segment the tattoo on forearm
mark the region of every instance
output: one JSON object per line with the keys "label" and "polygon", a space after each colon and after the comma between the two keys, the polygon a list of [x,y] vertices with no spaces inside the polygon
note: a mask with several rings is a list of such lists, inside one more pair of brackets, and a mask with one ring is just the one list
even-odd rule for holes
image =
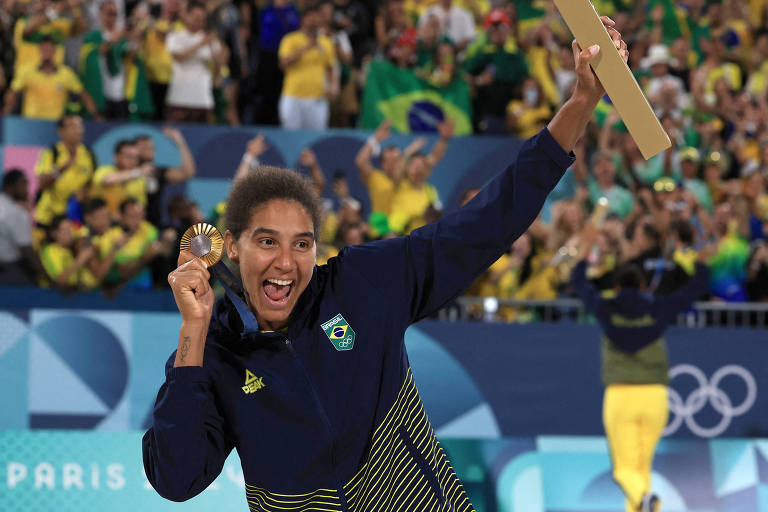
{"label": "tattoo on forearm", "polygon": [[180,361],[181,363],[185,363],[185,358],[187,354],[189,351],[191,341],[189,336],[185,336],[182,342],[182,344],[180,354]]}

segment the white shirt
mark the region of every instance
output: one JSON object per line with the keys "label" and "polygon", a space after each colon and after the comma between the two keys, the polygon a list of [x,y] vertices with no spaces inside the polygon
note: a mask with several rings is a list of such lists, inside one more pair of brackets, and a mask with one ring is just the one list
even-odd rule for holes
{"label": "white shirt", "polygon": [[[98,58],[99,64],[99,68],[102,80],[102,87],[105,98],[112,101],[121,101],[126,99],[125,94],[125,69],[121,61],[117,75],[111,75],[108,70],[105,54],[100,54]],[[111,39],[107,33],[103,31],[103,37],[105,42],[111,42]]]}
{"label": "white shirt", "polygon": [[24,247],[32,246],[31,227],[32,229],[31,217],[28,211],[14,201],[6,193],[0,193],[0,263],[11,263],[18,262],[22,258],[21,248]]}
{"label": "white shirt", "polygon": [[[200,48],[190,57],[184,61],[172,60],[172,75],[166,99],[167,105],[191,108],[212,109],[214,105],[213,92],[213,79],[210,67],[214,54],[220,50],[218,42],[214,41],[210,44]],[[167,50],[171,54],[182,52],[199,43],[206,36],[205,32],[191,33],[185,29],[169,33],[166,39]]]}
{"label": "white shirt", "polygon": [[447,35],[457,46],[474,39],[476,35],[476,31],[474,18],[468,10],[458,7],[452,6],[449,11],[445,11],[440,5],[433,5],[422,15],[419,21],[420,28],[425,25],[430,16],[434,16],[438,19],[441,29],[442,35]]}

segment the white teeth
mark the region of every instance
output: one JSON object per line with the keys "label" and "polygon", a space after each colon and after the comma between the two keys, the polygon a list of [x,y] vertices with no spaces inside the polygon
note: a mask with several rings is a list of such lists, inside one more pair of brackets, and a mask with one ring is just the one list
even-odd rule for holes
{"label": "white teeth", "polygon": [[268,279],[267,281],[273,284],[283,286],[292,284],[294,282],[291,280],[286,280]]}

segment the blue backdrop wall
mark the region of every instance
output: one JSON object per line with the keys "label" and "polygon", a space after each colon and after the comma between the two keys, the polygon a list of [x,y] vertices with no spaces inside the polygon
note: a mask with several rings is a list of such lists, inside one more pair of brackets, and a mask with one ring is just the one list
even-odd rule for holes
{"label": "blue backdrop wall", "polygon": [[[186,185],[186,192],[200,203],[203,212],[209,212],[216,203],[226,198],[235,171],[241,159],[248,140],[259,133],[264,134],[271,149],[262,156],[262,163],[295,168],[301,150],[308,146],[316,152],[320,164],[328,179],[325,195],[330,197],[331,178],[338,169],[346,172],[352,195],[360,199],[367,214],[369,210],[368,194],[360,180],[354,162],[355,156],[371,133],[355,130],[301,131],[288,132],[277,128],[247,127],[238,128],[179,125],[180,129],[188,142],[197,163],[197,176]],[[505,137],[466,137],[453,138],[442,162],[435,168],[429,181],[436,187],[447,211],[456,208],[463,192],[468,188],[481,186],[511,163],[522,144],[521,140]],[[38,154],[57,140],[55,123],[11,117],[1,119],[0,140],[0,162],[3,168],[20,167],[31,172]],[[163,166],[180,165],[178,149],[161,133],[162,125],[98,123],[90,123],[86,124],[85,141],[93,150],[100,164],[111,164],[113,160],[113,147],[118,140],[144,134],[152,136],[157,149],[157,164]],[[385,142],[405,148],[415,137],[408,135],[394,135]],[[567,176],[550,200],[572,193],[571,178]],[[437,139],[435,135],[427,135],[427,151]]]}
{"label": "blue backdrop wall", "polygon": [[[426,321],[409,329],[406,340],[410,358],[428,413],[479,511],[533,511],[622,510],[621,495],[610,478],[610,463],[600,422],[599,342],[597,328],[586,325],[550,325],[448,324]],[[172,510],[179,505],[162,500],[147,485],[142,473],[139,440],[163,375],[163,364],[175,345],[180,321],[175,313],[26,309],[0,311],[0,501],[2,510]],[[654,475],[655,485],[665,499],[665,510],[727,511],[768,510],[768,441],[760,439],[768,436],[768,372],[763,368],[768,356],[764,330],[672,329],[668,337],[673,373],[669,437],[661,446]],[[191,502],[184,510],[245,509],[239,460],[232,455],[216,485]]]}

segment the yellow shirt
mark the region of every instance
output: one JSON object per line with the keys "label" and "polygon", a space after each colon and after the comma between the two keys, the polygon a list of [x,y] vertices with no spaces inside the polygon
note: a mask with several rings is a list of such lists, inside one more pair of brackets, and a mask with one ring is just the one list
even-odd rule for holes
{"label": "yellow shirt", "polygon": [[[140,259],[150,244],[158,239],[158,230],[152,224],[147,221],[142,221],[138,229],[130,237],[127,241],[117,252],[115,259],[115,263],[121,264],[133,262]],[[120,227],[114,227],[107,232],[107,236],[114,237],[115,240],[123,236],[124,230]]]}
{"label": "yellow shirt", "polygon": [[59,65],[53,73],[45,73],[36,67],[25,66],[14,78],[10,88],[16,92],[23,92],[22,116],[26,117],[49,120],[58,120],[64,113],[68,98],[70,93],[80,94],[83,89],[82,84],[73,71],[65,65]]}
{"label": "yellow shirt", "polygon": [[24,29],[28,22],[28,18],[18,19],[14,27],[14,45],[16,49],[16,58],[14,71],[17,73],[23,68],[30,67],[37,67],[40,61],[39,44],[37,41],[41,35],[51,35],[57,43],[56,52],[54,58],[54,62],[58,65],[63,65],[65,54],[63,43],[72,33],[72,20],[65,18],[58,18],[48,22],[40,27],[32,34],[24,38],[23,33]]}
{"label": "yellow shirt", "polygon": [[532,271],[529,277],[515,293],[515,298],[522,300],[551,300],[557,298],[557,291],[559,280],[558,272],[556,268],[550,265],[552,254],[547,252],[543,252],[532,259]]}
{"label": "yellow shirt", "polygon": [[433,185],[426,183],[419,188],[414,187],[408,179],[401,181],[393,198],[389,223],[393,231],[399,233],[405,233],[422,226],[426,223],[424,218],[424,214],[429,205],[434,204],[438,199],[438,193]]}
{"label": "yellow shirt", "polygon": [[147,30],[143,43],[142,50],[142,54],[149,81],[167,84],[170,82],[171,76],[172,59],[170,54],[167,50],[165,39],[166,34],[174,30],[180,30],[184,28],[184,24],[178,21],[171,23],[165,20],[159,20],[153,27]]}
{"label": "yellow shirt", "polygon": [[530,69],[530,74],[538,80],[543,90],[546,101],[551,104],[560,104],[561,100],[553,75],[553,71],[559,69],[559,57],[544,47],[540,46],[532,46],[527,53],[527,58]]}
{"label": "yellow shirt", "polygon": [[392,202],[395,194],[395,183],[391,178],[381,171],[377,170],[373,170],[370,174],[365,184],[367,188],[371,202],[371,212],[381,212],[387,215],[391,213]]}
{"label": "yellow shirt", "polygon": [[103,199],[107,202],[108,209],[114,214],[118,213],[121,202],[128,198],[134,198],[142,204],[146,206],[147,202],[147,193],[146,180],[142,177],[130,180],[119,184],[105,185],[104,181],[107,176],[123,171],[118,171],[116,167],[112,165],[105,165],[99,167],[96,171],[90,193],[90,197],[99,197]]}
{"label": "yellow shirt", "polygon": [[[75,263],[75,258],[71,249],[59,245],[55,243],[49,243],[43,247],[40,253],[40,257],[42,265],[49,279],[53,281],[67,269]],[[67,281],[66,285],[74,286],[78,284],[78,273],[76,272],[71,275]],[[48,283],[43,283],[44,287]]]}
{"label": "yellow shirt", "polygon": [[507,111],[508,115],[512,114],[516,117],[517,123],[515,135],[523,139],[527,139],[537,134],[548,122],[552,116],[551,108],[546,104],[531,108],[521,100],[512,100],[507,107]]}
{"label": "yellow shirt", "polygon": [[[80,144],[76,150],[73,164],[61,173],[58,179],[49,187],[43,191],[36,206],[35,217],[37,222],[44,225],[48,225],[56,215],[61,215],[66,213],[67,202],[72,195],[86,188],[93,176],[95,163],[91,153],[84,145]],[[56,145],[56,157],[54,163],[54,151],[50,148],[43,151],[35,167],[35,172],[37,176],[51,175],[55,169],[63,165],[69,160],[69,153],[65,145],[59,141]]]}
{"label": "yellow shirt", "polygon": [[716,100],[715,91],[715,86],[720,79],[724,78],[732,90],[736,91],[741,89],[742,85],[741,69],[735,64],[729,62],[725,62],[720,66],[709,71],[705,80],[705,98],[709,104],[714,104]]}
{"label": "yellow shirt", "polygon": [[[317,38],[317,45],[305,53],[294,63],[285,70],[285,74],[282,94],[298,98],[323,98],[326,91],[326,71],[336,65],[335,49],[333,43],[328,37],[322,35]],[[280,44],[278,55],[281,59],[289,56],[309,44],[309,38],[301,31],[295,31],[284,36]]]}
{"label": "yellow shirt", "polygon": [[[404,12],[416,22],[418,22],[421,16],[425,13],[428,8],[437,3],[437,0],[405,0],[403,4]],[[475,1],[483,17],[490,12],[491,4],[490,0],[477,0]],[[451,5],[465,9],[474,16],[474,12],[472,9],[472,2],[469,0],[455,0]],[[481,27],[482,23],[476,26]]]}

